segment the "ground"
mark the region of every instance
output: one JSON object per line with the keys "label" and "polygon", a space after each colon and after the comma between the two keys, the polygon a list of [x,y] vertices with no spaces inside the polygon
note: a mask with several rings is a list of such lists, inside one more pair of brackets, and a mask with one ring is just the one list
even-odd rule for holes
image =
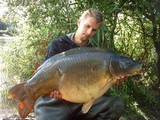
{"label": "ground", "polygon": [[[141,114],[133,113],[132,111],[128,111],[126,110],[124,114],[120,119],[121,120],[160,120],[160,108],[149,108],[151,109],[143,107],[142,106],[141,111],[143,111],[143,114],[139,115]],[[8,108],[8,107],[6,108],[2,107],[4,108],[0,108],[0,120],[20,120],[20,119],[17,112],[16,107],[12,108]],[[33,111],[32,113],[30,113],[28,117],[27,116],[26,120],[35,120],[35,116]]]}

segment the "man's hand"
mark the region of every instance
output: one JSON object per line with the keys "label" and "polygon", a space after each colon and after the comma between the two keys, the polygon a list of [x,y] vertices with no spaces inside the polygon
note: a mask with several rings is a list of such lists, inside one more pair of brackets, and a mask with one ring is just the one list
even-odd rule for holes
{"label": "man's hand", "polygon": [[62,99],[62,97],[60,93],[61,92],[54,90],[56,91],[51,92],[50,97],[56,99]]}
{"label": "man's hand", "polygon": [[127,79],[127,77],[125,76],[121,77],[120,79],[116,80],[117,81],[113,83],[112,86],[112,87],[117,86],[124,81],[128,80]]}

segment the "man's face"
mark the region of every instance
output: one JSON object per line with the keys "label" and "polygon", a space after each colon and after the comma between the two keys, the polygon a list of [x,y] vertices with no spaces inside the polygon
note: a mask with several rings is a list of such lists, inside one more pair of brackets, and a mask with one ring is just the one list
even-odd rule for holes
{"label": "man's face", "polygon": [[94,36],[97,30],[101,27],[101,23],[97,23],[95,19],[92,17],[88,16],[88,17],[78,20],[78,27],[77,32],[80,38],[81,42],[85,42],[89,40],[90,37]]}

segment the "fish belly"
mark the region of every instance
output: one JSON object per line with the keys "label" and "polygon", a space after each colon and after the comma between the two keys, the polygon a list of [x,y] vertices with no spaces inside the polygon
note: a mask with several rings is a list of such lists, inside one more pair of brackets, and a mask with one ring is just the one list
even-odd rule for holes
{"label": "fish belly", "polygon": [[62,98],[68,101],[78,103],[82,103],[87,101],[91,99],[95,99],[99,97],[105,93],[106,91],[106,84],[107,86],[109,79],[110,81],[110,75],[105,72],[101,67],[99,68],[91,68],[91,64],[89,65],[88,66],[83,64],[84,65],[78,65],[74,68],[72,68],[64,73],[60,80],[59,89],[60,92],[62,96]]}

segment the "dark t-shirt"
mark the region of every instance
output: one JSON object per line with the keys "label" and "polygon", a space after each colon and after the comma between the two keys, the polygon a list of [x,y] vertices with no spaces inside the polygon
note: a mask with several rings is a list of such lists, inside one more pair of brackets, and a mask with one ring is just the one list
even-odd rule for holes
{"label": "dark t-shirt", "polygon": [[[53,41],[52,42],[49,46],[47,54],[45,60],[46,60],[56,54],[69,50],[73,48],[79,47],[81,46],[79,46],[73,42],[72,38],[68,37],[70,36],[65,35],[63,36],[62,36],[57,39],[56,39]],[[92,47],[91,43],[88,42],[85,47]]]}

